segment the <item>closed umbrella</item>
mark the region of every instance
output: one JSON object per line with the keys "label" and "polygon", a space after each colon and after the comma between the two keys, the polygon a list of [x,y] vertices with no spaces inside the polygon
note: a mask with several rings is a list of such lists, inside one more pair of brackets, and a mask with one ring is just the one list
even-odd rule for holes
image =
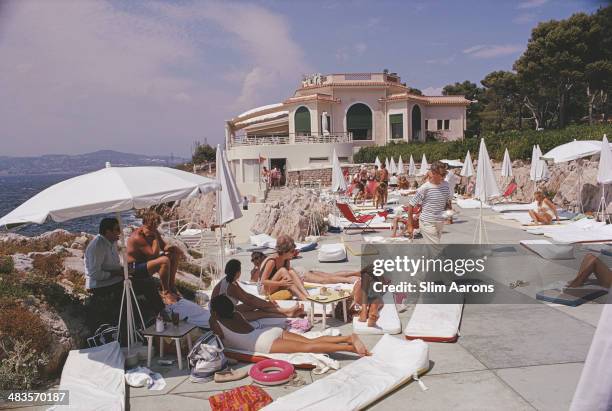
{"label": "closed umbrella", "polygon": [[335,148],[334,148],[332,156],[332,176],[331,191],[333,192],[346,191],[347,187],[347,184],[342,171],[339,160],[337,156]]}
{"label": "closed umbrella", "polygon": [[419,171],[417,175],[419,176],[423,176],[427,174],[427,171],[429,168],[425,154],[422,155],[421,165]]}
{"label": "closed umbrella", "polygon": [[232,174],[224,151],[217,144],[216,157],[216,178],[221,186],[221,190],[218,196],[218,222],[221,226],[239,218],[242,217],[241,206],[242,198],[238,190],[233,174]]}
{"label": "closed umbrella", "polygon": [[[163,167],[111,167],[108,163],[105,169],[82,175],[60,182],[42,191],[0,219],[0,226],[8,227],[31,223],[42,224],[49,219],[60,222],[82,217],[115,212],[121,225],[122,223],[120,212],[145,208],[167,202],[176,201],[192,198],[198,195],[221,189],[219,183],[211,179],[175,169]],[[120,322],[125,310],[127,320],[128,348],[135,342],[136,328],[133,312],[133,304],[138,311],[143,329],[144,322],[128,276],[127,257],[127,247],[124,247],[124,281],[123,300],[120,311]],[[126,241],[121,230],[122,241]]]}
{"label": "closed umbrella", "polygon": [[404,173],[404,166],[403,161],[401,156],[400,154],[399,159],[397,165],[397,169],[398,175],[403,175]]}
{"label": "closed umbrella", "polygon": [[482,213],[482,203],[487,201],[491,198],[500,196],[500,192],[495,177],[484,139],[481,138],[477,165],[475,189],[474,197],[480,200],[480,216],[474,237],[474,241],[476,237],[476,233],[478,233],[478,244],[482,244],[483,238],[487,244],[488,242],[488,237]]}
{"label": "closed umbrella", "polygon": [[415,176],[416,174],[416,168],[414,160],[412,154],[410,156],[408,171],[408,175],[411,176]]}
{"label": "closed umbrella", "polygon": [[506,147],[504,154],[501,171],[501,175],[504,177],[511,177],[513,176],[512,165],[509,154],[508,150]]}
{"label": "closed umbrella", "polygon": [[602,141],[602,147],[598,169],[597,180],[602,186],[602,194],[598,211],[601,221],[606,221],[606,209],[607,207],[605,191],[605,185],[612,183],[612,150],[608,142],[606,134],[604,135]]}
{"label": "closed umbrella", "polygon": [[542,153],[541,149],[539,145],[537,145],[538,155],[539,160],[538,162],[538,166],[537,170],[541,180],[548,180],[549,178],[549,173],[547,165],[545,161],[542,157]]}
{"label": "closed umbrella", "polygon": [[381,162],[378,156],[377,156],[374,163],[379,169],[381,165]]}
{"label": "closed umbrella", "polygon": [[469,150],[468,150],[463,166],[460,172],[460,176],[468,178],[474,175],[474,170],[472,161]]}
{"label": "closed umbrella", "polygon": [[390,170],[390,163],[387,157],[385,159],[385,165],[387,170]]}
{"label": "closed umbrella", "polygon": [[531,162],[530,167],[530,171],[529,175],[531,181],[538,181],[537,165],[538,161],[537,159],[538,157],[538,153],[536,145],[535,144],[532,148]]}
{"label": "closed umbrella", "polygon": [[395,161],[393,157],[391,157],[390,164],[390,170],[389,170],[391,175],[396,174],[397,174],[397,167]]}

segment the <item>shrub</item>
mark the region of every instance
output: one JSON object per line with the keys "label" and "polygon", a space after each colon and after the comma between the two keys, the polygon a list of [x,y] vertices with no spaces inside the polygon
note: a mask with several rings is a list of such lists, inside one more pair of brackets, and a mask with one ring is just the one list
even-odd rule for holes
{"label": "shrub", "polygon": [[32,265],[35,272],[40,275],[44,277],[50,278],[54,278],[61,274],[63,270],[63,262],[64,258],[58,254],[55,253],[51,254],[34,254],[32,258]]}
{"label": "shrub", "polygon": [[40,369],[48,363],[48,356],[45,354],[32,349],[31,341],[17,340],[10,337],[4,341],[0,341],[0,389],[5,390],[28,390],[36,387],[40,383],[39,375]]}
{"label": "shrub", "polygon": [[[532,130],[518,130],[508,131],[496,134],[485,134],[484,136],[490,158],[499,161],[503,159],[504,152],[507,147],[512,160],[531,160],[532,145],[539,144],[543,154],[561,144],[569,142],[575,139],[580,140],[601,140],[604,133],[610,135],[612,131],[612,124],[600,124],[591,126],[587,125],[576,125],[557,130],[536,131]],[[377,155],[383,162],[385,157],[392,157],[397,158],[401,154],[406,166],[412,153],[415,162],[419,162],[424,153],[430,163],[435,160],[448,159],[464,159],[468,149],[474,159],[478,154],[480,139],[468,138],[461,141],[445,142],[434,141],[428,142],[391,142],[384,146],[370,146],[361,148],[354,158],[355,163],[373,163]]]}
{"label": "shrub", "polygon": [[12,274],[4,274],[0,276],[0,309],[5,305],[11,304],[17,299],[21,299],[26,297],[30,293],[22,285],[16,275]]}
{"label": "shrub", "polygon": [[21,240],[11,241],[12,240],[0,241],[0,255],[10,255],[18,253],[26,254],[30,252],[44,252],[51,251],[56,245],[62,245],[66,243],[71,244],[79,235],[61,231],[59,232],[54,232],[53,235],[43,235],[38,237]]}
{"label": "shrub", "polygon": [[42,354],[45,353],[51,341],[49,333],[45,324],[39,317],[22,306],[17,304],[10,306],[5,306],[0,312],[0,341],[6,349],[3,349],[4,354],[0,353],[0,359],[14,349],[12,342],[19,341],[28,342],[30,349]]}
{"label": "shrub", "polygon": [[182,295],[184,297],[188,299],[193,301],[195,298],[195,294],[199,287],[195,286],[190,283],[181,281],[180,280],[176,280],[176,285],[177,289]]}
{"label": "shrub", "polygon": [[11,256],[9,255],[0,255],[0,274],[8,274],[13,272],[14,270],[14,262]]}
{"label": "shrub", "polygon": [[22,287],[28,291],[31,294],[44,297],[47,303],[57,309],[63,309],[77,302],[76,298],[66,292],[65,288],[55,282],[55,279],[54,279],[31,273],[22,279]]}

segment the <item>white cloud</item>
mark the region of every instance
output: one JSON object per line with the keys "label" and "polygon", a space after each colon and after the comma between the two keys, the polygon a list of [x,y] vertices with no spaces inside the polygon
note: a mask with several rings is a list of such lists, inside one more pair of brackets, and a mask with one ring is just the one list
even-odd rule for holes
{"label": "white cloud", "polygon": [[421,90],[424,95],[431,96],[437,96],[442,95],[443,87],[433,87],[431,86]]}
{"label": "white cloud", "polygon": [[448,65],[452,63],[455,59],[456,57],[457,56],[453,55],[452,56],[437,58],[425,60],[426,65],[427,64],[431,64]]}
{"label": "white cloud", "polygon": [[514,23],[521,24],[531,23],[535,21],[536,17],[537,16],[533,13],[524,13],[520,14],[512,20]]}
{"label": "white cloud", "polygon": [[337,60],[341,62],[347,62],[356,57],[361,57],[366,52],[368,48],[367,44],[362,42],[358,42],[349,47],[342,47],[336,51],[335,55]]}
{"label": "white cloud", "polygon": [[520,45],[512,44],[508,44],[506,45],[477,45],[463,50],[463,53],[476,58],[493,58],[501,56],[510,55],[515,54],[523,50],[524,46]]}
{"label": "white cloud", "polygon": [[[186,154],[195,139],[222,142],[224,120],[245,108],[269,102],[268,98],[276,92],[284,95],[299,83],[299,74],[310,71],[299,47],[291,38],[288,23],[281,17],[257,5],[199,2],[174,6],[160,3],[113,3],[106,1],[15,1],[4,4],[0,18],[2,37],[0,44],[0,88],[2,95],[0,114],[2,154],[23,155],[58,152],[72,153],[107,148],[136,152]],[[221,47],[192,27],[215,27],[220,37],[239,59],[240,63],[228,68],[228,73],[208,71],[210,47]]]}
{"label": "white cloud", "polygon": [[526,0],[521,2],[517,5],[517,9],[530,9],[537,8],[542,6],[548,2],[548,0]]}

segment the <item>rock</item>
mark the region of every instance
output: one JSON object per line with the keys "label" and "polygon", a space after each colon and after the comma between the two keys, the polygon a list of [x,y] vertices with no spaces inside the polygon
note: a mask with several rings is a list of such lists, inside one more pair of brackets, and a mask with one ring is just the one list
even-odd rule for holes
{"label": "rock", "polygon": [[14,267],[16,271],[29,271],[33,268],[32,263],[32,258],[27,255],[19,253],[15,254],[13,254],[12,257],[14,263]]}
{"label": "rock", "polygon": [[93,236],[82,233],[82,235],[76,238],[75,239],[70,246],[70,248],[82,250],[84,250],[89,242],[93,237]]}

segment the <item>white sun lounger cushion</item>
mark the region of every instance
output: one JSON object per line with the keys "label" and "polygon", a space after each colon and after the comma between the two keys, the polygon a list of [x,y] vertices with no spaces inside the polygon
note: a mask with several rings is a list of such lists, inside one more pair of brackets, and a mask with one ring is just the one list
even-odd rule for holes
{"label": "white sun lounger cushion", "polygon": [[405,337],[409,339],[422,339],[426,341],[437,342],[453,342],[457,340],[459,333],[459,329],[463,308],[463,304],[417,304],[410,319],[405,328],[404,333]]}
{"label": "white sun lounger cushion", "polygon": [[492,206],[492,211],[501,213],[508,212],[527,211],[535,209],[537,206],[535,202],[532,203],[524,204],[509,203],[511,204],[500,204]]}
{"label": "white sun lounger cushion", "polygon": [[335,262],[342,261],[346,260],[347,256],[346,247],[341,243],[335,243],[331,244],[324,244],[320,246],[318,254],[318,262]]}
{"label": "white sun lounger cushion", "polygon": [[573,230],[564,230],[560,232],[556,232],[551,235],[551,238],[555,241],[562,243],[594,242],[605,242],[612,241],[612,223],[607,225],[600,226],[591,229]]}
{"label": "white sun lounger cushion", "polygon": [[69,390],[69,405],[52,407],[56,410],[98,410],[121,411],[125,409],[125,401],[124,358],[118,342],[115,341],[101,346],[87,349],[70,351],[62,371],[59,390]]}
{"label": "white sun lounger cushion", "polygon": [[544,259],[555,260],[574,259],[574,247],[569,245],[554,244],[547,240],[521,240],[520,244],[524,246]]}
{"label": "white sun lounger cushion", "polygon": [[[464,209],[476,209],[481,207],[481,203],[479,200],[471,199],[456,199],[456,204],[460,207]],[[485,203],[482,203],[482,208],[490,208],[491,206]]]}
{"label": "white sun lounger cushion", "polygon": [[[250,242],[253,246],[265,248],[269,248],[274,249],[276,246],[276,239],[266,234],[258,234],[250,236]],[[311,250],[316,247],[316,243],[296,243],[296,249],[299,251]]]}
{"label": "white sun lounger cushion", "polygon": [[312,411],[347,410],[360,410],[409,381],[416,375],[423,372],[429,368],[428,345],[422,341],[407,341],[385,334],[372,350],[372,356],[362,357],[335,372],[304,387],[290,394],[281,397],[263,409],[267,411],[308,410]]}
{"label": "white sun lounger cushion", "polygon": [[605,226],[605,222],[600,222],[587,218],[582,219],[565,224],[546,226],[538,226],[526,229],[526,231],[531,234],[542,234],[548,237],[564,232],[569,233],[586,231]]}
{"label": "white sun lounger cushion", "polygon": [[362,322],[358,321],[358,316],[353,316],[353,331],[357,334],[400,334],[402,330],[401,320],[400,319],[395,304],[387,302],[379,312],[379,316],[375,327],[369,327],[366,322]]}

